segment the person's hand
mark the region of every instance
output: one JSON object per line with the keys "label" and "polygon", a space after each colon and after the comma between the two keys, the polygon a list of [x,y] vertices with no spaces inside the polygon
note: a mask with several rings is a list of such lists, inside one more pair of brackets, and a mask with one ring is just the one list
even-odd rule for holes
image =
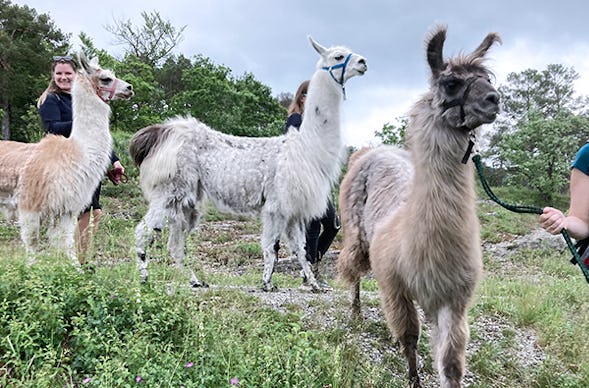
{"label": "person's hand", "polygon": [[539,216],[539,220],[540,226],[548,232],[554,235],[559,234],[566,226],[566,218],[564,214],[560,210],[550,207],[545,207],[542,214]]}
{"label": "person's hand", "polygon": [[117,185],[122,182],[126,183],[128,179],[125,173],[125,172],[124,168],[120,162],[121,161],[117,161],[113,163],[113,168],[107,171],[107,175],[108,177],[114,185]]}
{"label": "person's hand", "polygon": [[125,170],[122,164],[118,160],[113,163],[113,167],[121,172],[121,174],[124,174],[125,172]]}

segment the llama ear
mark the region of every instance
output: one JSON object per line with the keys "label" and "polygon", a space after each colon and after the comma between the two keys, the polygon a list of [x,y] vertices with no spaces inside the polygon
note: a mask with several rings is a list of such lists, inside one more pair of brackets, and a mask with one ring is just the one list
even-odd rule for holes
{"label": "llama ear", "polygon": [[91,68],[86,56],[83,51],[78,54],[78,61],[80,65],[85,72],[87,73],[91,73]]}
{"label": "llama ear", "polygon": [[445,41],[447,28],[445,26],[441,26],[432,34],[428,42],[427,47],[427,59],[433,75],[436,78],[445,67],[443,56],[443,46]]}
{"label": "llama ear", "polygon": [[308,38],[311,44],[316,51],[321,55],[323,55],[327,50],[326,48],[322,46],[317,42],[309,35]]}
{"label": "llama ear", "polygon": [[483,41],[468,57],[472,59],[479,58],[483,57],[491,46],[496,42],[498,43],[502,43],[500,36],[496,33],[489,33],[484,39]]}
{"label": "llama ear", "polygon": [[97,56],[95,57],[93,57],[90,61],[90,65],[91,65],[96,68],[100,67],[99,66],[99,60]]}

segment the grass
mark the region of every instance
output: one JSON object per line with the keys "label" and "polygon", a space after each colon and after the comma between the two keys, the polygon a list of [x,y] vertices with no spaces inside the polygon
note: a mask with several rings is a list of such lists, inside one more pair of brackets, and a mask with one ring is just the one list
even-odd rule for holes
{"label": "grass", "polygon": [[[0,386],[21,387],[89,386],[102,387],[231,387],[405,387],[405,363],[382,318],[350,321],[347,291],[340,284],[333,284],[339,297],[328,300],[313,297],[307,304],[315,313],[309,317],[299,303],[284,303],[280,312],[251,292],[261,284],[262,263],[259,243],[260,224],[257,220],[223,215],[209,207],[205,209],[202,228],[188,239],[189,264],[214,287],[202,292],[188,289],[184,276],[169,265],[164,236],[154,247],[149,283],[140,285],[134,261],[134,228],[146,209],[133,170],[130,183],[115,187],[107,183],[103,189],[103,205],[108,214],[99,227],[93,251],[94,272],[77,273],[63,256],[49,252],[41,256],[35,266],[27,269],[16,226],[0,219]],[[472,347],[468,353],[469,386],[474,387],[580,387],[589,385],[589,288],[578,268],[569,263],[569,251],[543,248],[519,250],[504,259],[485,254],[485,274],[469,314]],[[485,201],[479,207],[482,240],[487,243],[505,242],[528,232],[537,225],[537,216],[512,213]],[[379,310],[378,287],[372,278],[362,279],[363,311]],[[426,329],[419,345],[422,358],[422,376],[429,376],[430,386],[436,386]],[[279,289],[298,287],[301,279],[287,273],[276,273],[273,278]],[[496,194],[511,201],[510,192],[497,190]],[[526,353],[522,347],[529,342],[533,348]],[[512,198],[526,198],[525,194],[515,193]],[[542,357],[527,360],[529,353]],[[168,295],[170,283],[174,292]]]}

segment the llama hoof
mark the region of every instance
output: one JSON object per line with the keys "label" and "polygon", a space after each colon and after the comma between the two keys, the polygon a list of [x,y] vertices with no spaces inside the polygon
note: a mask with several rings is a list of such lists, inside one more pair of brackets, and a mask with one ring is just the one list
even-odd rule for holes
{"label": "llama hoof", "polygon": [[409,387],[414,388],[422,388],[421,382],[420,381],[419,376],[415,376],[409,380]]}
{"label": "llama hoof", "polygon": [[81,268],[82,271],[86,273],[93,274],[96,272],[96,268],[94,264],[88,263],[83,263],[80,268]]}
{"label": "llama hoof", "polygon": [[319,286],[320,285],[316,285],[311,287],[311,291],[314,293],[322,293],[327,292],[327,289],[325,289]]}
{"label": "llama hoof", "polygon": [[262,287],[262,291],[267,292],[273,292],[277,291],[277,287],[271,283],[263,283]]}
{"label": "llama hoof", "polygon": [[359,320],[363,319],[361,312],[359,307],[352,307],[351,312],[350,310],[352,320]]}
{"label": "llama hoof", "polygon": [[209,286],[208,284],[204,282],[191,280],[190,283],[191,288],[209,288]]}

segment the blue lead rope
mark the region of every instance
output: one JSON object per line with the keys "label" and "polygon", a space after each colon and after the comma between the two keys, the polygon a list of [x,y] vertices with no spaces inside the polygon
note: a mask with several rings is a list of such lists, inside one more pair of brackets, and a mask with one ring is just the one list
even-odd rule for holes
{"label": "blue lead rope", "polygon": [[[472,158],[474,163],[482,185],[488,196],[495,202],[508,210],[518,213],[543,214],[543,208],[528,206],[511,205],[502,201],[493,193],[484,176],[483,172],[483,168],[480,155],[477,153]],[[584,275],[587,282],[589,283],[589,271],[581,259],[566,229],[562,229],[561,233],[573,255],[572,263],[579,265]]]}
{"label": "blue lead rope", "polygon": [[[331,66],[326,66],[322,67],[322,69],[328,71],[331,76],[335,82],[339,84],[342,88],[342,90],[344,101],[346,98],[344,80],[345,71],[348,63],[351,57],[352,53],[349,53],[345,59],[343,63],[341,63]],[[338,80],[333,73],[333,70],[340,69],[338,68],[342,68],[340,79]]]}

